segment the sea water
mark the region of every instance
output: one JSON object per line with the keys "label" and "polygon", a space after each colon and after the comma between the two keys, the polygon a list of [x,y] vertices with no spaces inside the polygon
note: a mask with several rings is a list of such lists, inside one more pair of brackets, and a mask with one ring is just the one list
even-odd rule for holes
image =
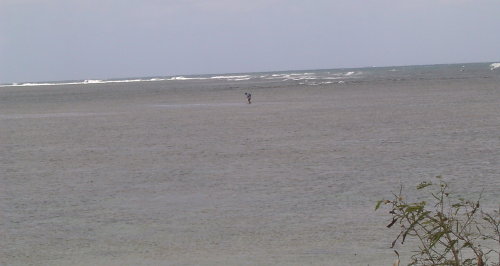
{"label": "sea water", "polygon": [[500,66],[500,63],[469,63],[467,64],[451,64],[408,66],[378,67],[367,67],[359,68],[337,69],[302,70],[286,71],[264,72],[217,74],[164,76],[99,80],[93,79],[66,81],[42,82],[30,82],[6,84],[1,84],[0,87],[37,86],[91,85],[96,84],[119,83],[156,82],[169,82],[173,84],[180,82],[203,82],[205,83],[223,81],[244,85],[250,82],[264,83],[269,82],[271,83],[282,82],[290,84],[313,86],[332,84],[342,84],[348,82],[358,82],[378,80],[399,80],[432,79],[462,79],[479,75],[497,77]]}
{"label": "sea water", "polygon": [[[404,185],[410,200],[421,200],[412,192],[414,185],[440,174],[461,197],[476,199],[482,192],[484,208],[498,207],[500,179],[500,69],[491,63],[442,65],[218,74],[12,84],[0,87],[0,197],[1,217],[0,264],[13,265],[89,265],[244,265],[389,265],[395,259],[389,244],[398,232],[384,228],[390,220],[386,210],[373,211],[376,201],[398,192],[400,185]],[[403,261],[408,261],[408,250],[398,244]],[[253,96],[253,104],[247,104],[243,93],[249,91]]]}

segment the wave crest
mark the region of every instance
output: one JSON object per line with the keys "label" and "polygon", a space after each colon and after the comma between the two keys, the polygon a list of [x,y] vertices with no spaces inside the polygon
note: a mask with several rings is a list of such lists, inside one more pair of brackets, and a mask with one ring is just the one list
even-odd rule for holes
{"label": "wave crest", "polygon": [[490,69],[493,70],[499,68],[500,68],[500,63],[493,63],[491,64],[490,65]]}

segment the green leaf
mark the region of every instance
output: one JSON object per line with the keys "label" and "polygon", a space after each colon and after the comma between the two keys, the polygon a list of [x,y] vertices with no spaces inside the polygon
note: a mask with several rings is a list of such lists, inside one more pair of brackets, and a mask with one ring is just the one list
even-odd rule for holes
{"label": "green leaf", "polygon": [[383,201],[384,203],[384,200],[380,200],[378,201],[377,202],[377,203],[375,207],[375,210],[379,209],[379,208],[382,203]]}
{"label": "green leaf", "polygon": [[425,181],[423,182],[418,185],[417,186],[417,190],[419,190],[432,185],[432,182],[429,182]]}
{"label": "green leaf", "polygon": [[494,224],[494,220],[487,216],[484,216],[483,219],[484,220],[492,224]]}
{"label": "green leaf", "polygon": [[429,247],[430,248],[434,247],[439,240],[445,235],[445,232],[443,231],[439,231],[441,232],[438,232],[430,236],[431,244]]}
{"label": "green leaf", "polygon": [[413,205],[415,206],[410,206],[406,208],[406,212],[410,213],[418,211],[420,211],[424,208],[423,207],[422,205]]}

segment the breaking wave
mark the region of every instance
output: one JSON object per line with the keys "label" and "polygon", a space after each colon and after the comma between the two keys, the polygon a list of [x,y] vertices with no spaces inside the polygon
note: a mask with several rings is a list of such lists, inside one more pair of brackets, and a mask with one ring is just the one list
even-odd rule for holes
{"label": "breaking wave", "polygon": [[10,84],[0,85],[0,87],[17,87],[38,86],[50,86],[73,85],[80,85],[95,84],[118,83],[140,82],[149,81],[158,81],[167,80],[169,79],[157,78],[152,78],[150,79],[141,79],[119,80],[85,80],[81,81],[61,82],[38,82],[18,83],[14,83]]}
{"label": "breaking wave", "polygon": [[[262,78],[271,80],[275,79],[279,79],[285,81],[290,80],[294,81],[313,80],[333,80],[344,79],[350,77],[359,76],[363,73],[359,72],[349,71],[351,72],[342,72],[338,73],[324,72],[308,73],[310,72],[302,73],[292,73],[272,74],[259,76]],[[329,84],[335,82],[319,82],[322,84]],[[316,85],[320,83],[314,83]],[[302,84],[304,83],[299,83]]]}
{"label": "breaking wave", "polygon": [[192,80],[205,80],[208,78],[203,78],[189,77],[179,76],[175,76],[177,77],[172,77],[168,79],[165,80],[177,81]]}
{"label": "breaking wave", "polygon": [[238,81],[241,80],[248,80],[252,78],[250,75],[231,75],[229,76],[215,76],[211,77],[211,79],[215,79],[230,80]]}
{"label": "breaking wave", "polygon": [[500,63],[493,63],[490,65],[490,69],[493,70],[499,68],[500,68]]}
{"label": "breaking wave", "polygon": [[39,86],[50,86],[73,85],[89,85],[96,84],[119,83],[146,82],[169,81],[176,81],[176,82],[201,80],[240,81],[257,80],[262,79],[267,80],[290,81],[301,81],[299,84],[316,85],[338,83],[330,81],[333,80],[346,79],[361,76],[362,72],[356,72],[352,71],[346,72],[332,72],[318,71],[316,72],[276,72],[248,74],[207,75],[198,75],[161,77],[128,79],[110,80],[90,79],[79,81],[57,82],[38,82],[16,83],[0,85],[0,87],[16,87]]}

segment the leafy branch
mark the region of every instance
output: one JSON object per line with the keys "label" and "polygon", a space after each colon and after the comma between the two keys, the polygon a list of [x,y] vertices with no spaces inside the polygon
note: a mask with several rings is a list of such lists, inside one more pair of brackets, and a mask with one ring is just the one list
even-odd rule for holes
{"label": "leafy branch", "polygon": [[381,200],[376,203],[375,210],[383,206],[390,209],[391,221],[386,227],[390,228],[397,224],[401,228],[391,245],[393,249],[398,241],[403,245],[408,237],[417,240],[418,250],[414,251],[409,265],[450,265],[454,266],[471,265],[485,266],[493,258],[495,253],[498,257],[497,263],[492,262],[488,265],[500,265],[500,209],[491,213],[483,211],[480,207],[482,192],[476,201],[466,200],[462,198],[456,199],[450,196],[448,184],[438,176],[436,183],[430,182],[422,182],[416,187],[417,191],[429,194],[430,201],[408,202],[403,195],[403,186],[400,187],[398,194],[394,194],[391,200]]}

